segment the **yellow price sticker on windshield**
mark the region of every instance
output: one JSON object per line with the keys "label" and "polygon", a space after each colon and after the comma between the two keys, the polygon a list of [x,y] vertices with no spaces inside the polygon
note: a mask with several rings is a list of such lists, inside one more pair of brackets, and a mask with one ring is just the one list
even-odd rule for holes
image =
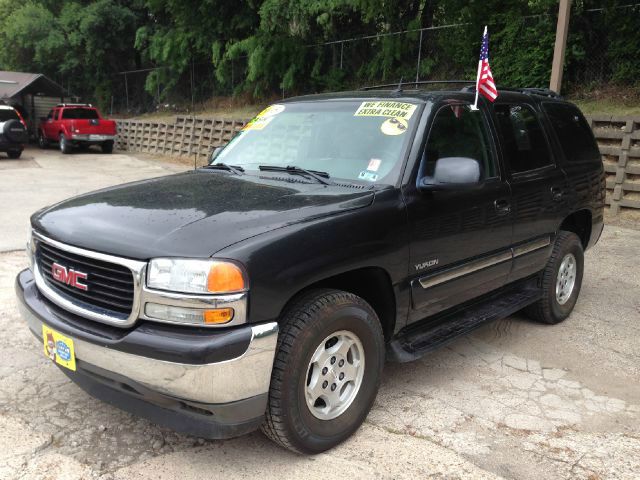
{"label": "yellow price sticker on windshield", "polygon": [[409,120],[413,114],[417,107],[417,105],[409,103],[390,101],[368,101],[361,104],[354,114],[354,116],[378,116]]}
{"label": "yellow price sticker on windshield", "polygon": [[280,104],[274,104],[267,107],[259,113],[256,117],[270,117],[278,114],[285,110],[285,106]]}
{"label": "yellow price sticker on windshield", "polygon": [[408,127],[407,121],[401,118],[389,118],[382,123],[380,129],[383,134],[392,136],[404,134],[407,131]]}
{"label": "yellow price sticker on windshield", "polygon": [[257,116],[246,124],[242,129],[242,131],[261,130],[265,128],[273,119],[273,117],[261,117]]}

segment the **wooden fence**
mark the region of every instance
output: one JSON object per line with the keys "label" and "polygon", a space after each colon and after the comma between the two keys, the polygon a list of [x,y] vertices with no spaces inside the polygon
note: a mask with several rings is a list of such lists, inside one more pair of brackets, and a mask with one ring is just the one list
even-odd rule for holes
{"label": "wooden fence", "polygon": [[607,193],[606,201],[610,208],[610,213],[617,214],[626,209],[640,209],[640,117],[623,117],[596,115],[588,118],[602,154],[606,178]]}
{"label": "wooden fence", "polygon": [[[171,156],[195,157],[198,163],[203,163],[217,146],[224,146],[232,137],[245,124],[246,120],[225,120],[210,118],[179,116],[172,123],[152,121],[118,120],[118,136],[116,140],[116,149],[120,150],[153,153]],[[596,115],[588,117],[603,157],[604,166],[607,177],[607,192],[606,201],[610,208],[610,213],[615,214],[626,209],[640,209],[640,117],[621,117]]]}

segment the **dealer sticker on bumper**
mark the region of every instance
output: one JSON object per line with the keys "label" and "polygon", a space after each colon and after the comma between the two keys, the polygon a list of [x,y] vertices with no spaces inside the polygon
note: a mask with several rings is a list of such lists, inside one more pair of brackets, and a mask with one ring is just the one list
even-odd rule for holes
{"label": "dealer sticker on bumper", "polygon": [[73,340],[55,331],[44,325],[42,325],[42,329],[44,345],[44,351],[46,356],[56,363],[64,367],[74,371],[76,370],[76,364]]}

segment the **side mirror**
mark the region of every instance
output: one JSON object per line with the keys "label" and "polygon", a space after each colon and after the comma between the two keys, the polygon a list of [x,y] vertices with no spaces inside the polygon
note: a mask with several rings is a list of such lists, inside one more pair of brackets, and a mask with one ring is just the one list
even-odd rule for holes
{"label": "side mirror", "polygon": [[421,190],[434,190],[457,189],[476,185],[480,179],[480,166],[478,161],[474,159],[465,157],[442,157],[436,163],[433,177],[424,177],[419,180],[418,187]]}
{"label": "side mirror", "polygon": [[212,153],[209,160],[209,163],[211,163],[214,161],[224,148],[225,147],[219,146],[217,148],[216,146]]}

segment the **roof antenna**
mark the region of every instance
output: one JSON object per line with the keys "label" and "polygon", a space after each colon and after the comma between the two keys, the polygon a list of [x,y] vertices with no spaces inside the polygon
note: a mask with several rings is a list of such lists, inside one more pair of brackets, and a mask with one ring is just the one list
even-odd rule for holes
{"label": "roof antenna", "polygon": [[393,91],[396,93],[402,93],[402,84],[403,78],[402,76],[396,89],[396,90]]}

